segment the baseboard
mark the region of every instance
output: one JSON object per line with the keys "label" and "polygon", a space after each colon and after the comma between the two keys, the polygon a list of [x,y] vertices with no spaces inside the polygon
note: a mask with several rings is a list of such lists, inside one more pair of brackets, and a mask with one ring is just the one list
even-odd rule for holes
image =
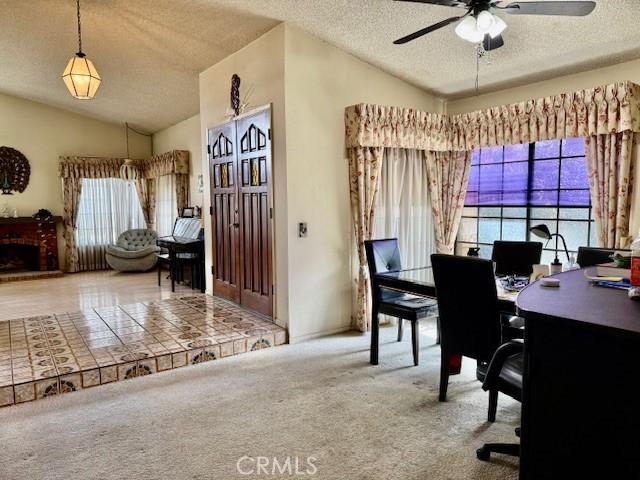
{"label": "baseboard", "polygon": [[294,337],[289,337],[289,344],[299,343],[310,340],[315,338],[327,336],[336,334],[341,333],[352,330],[352,326],[349,325],[337,328],[300,336]]}

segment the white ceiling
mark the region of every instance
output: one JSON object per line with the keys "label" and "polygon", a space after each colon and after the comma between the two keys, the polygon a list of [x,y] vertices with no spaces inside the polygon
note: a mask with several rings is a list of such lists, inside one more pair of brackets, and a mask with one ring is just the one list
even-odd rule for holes
{"label": "white ceiling", "polygon": [[[287,21],[375,65],[439,96],[457,98],[473,93],[475,80],[475,54],[473,45],[456,38],[453,25],[403,46],[392,45],[393,40],[460,12],[452,8],[387,0],[82,0],[83,46],[104,79],[96,99],[82,102],[69,96],[59,76],[68,59],[76,51],[75,2],[71,0],[7,0],[0,21],[0,91],[39,101],[111,121],[128,122],[154,132],[198,112],[198,73],[255,39],[281,21]],[[639,0],[597,0],[598,7],[590,16],[582,18],[503,16],[509,26],[504,35],[506,46],[490,54],[489,61],[481,64],[480,91],[489,91],[616,63],[640,57],[640,30],[637,26],[640,9]]]}

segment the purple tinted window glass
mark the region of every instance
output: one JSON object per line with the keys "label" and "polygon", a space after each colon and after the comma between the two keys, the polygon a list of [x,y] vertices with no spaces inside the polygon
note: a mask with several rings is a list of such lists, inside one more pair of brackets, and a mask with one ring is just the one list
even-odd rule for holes
{"label": "purple tinted window glass", "polygon": [[504,147],[504,162],[524,161],[528,161],[529,149],[529,144],[520,144],[516,145],[508,145]]}
{"label": "purple tinted window glass", "polygon": [[471,166],[470,170],[468,187],[468,191],[477,191],[479,186],[479,167],[477,166]]}
{"label": "purple tinted window glass", "polygon": [[466,195],[465,204],[466,205],[470,206],[471,205],[478,205],[479,192],[470,192],[468,191]]}
{"label": "purple tinted window glass", "polygon": [[532,191],[530,196],[530,200],[532,205],[541,206],[553,206],[557,205],[558,199],[558,195],[557,191]]}
{"label": "purple tinted window glass", "polygon": [[559,160],[546,160],[544,161],[540,161],[534,162],[532,187],[535,189],[549,189],[556,188],[558,187]]}
{"label": "purple tinted window glass", "polygon": [[576,158],[562,158],[560,185],[561,188],[583,188],[588,187],[589,183],[585,157],[580,157]]}
{"label": "purple tinted window glass", "polygon": [[555,158],[559,157],[560,153],[559,149],[560,145],[560,142],[556,140],[551,140],[547,141],[540,141],[535,143],[535,150],[534,159]]}
{"label": "purple tinted window glass", "polygon": [[480,162],[480,149],[477,149],[473,151],[472,156],[471,165],[478,165]]}
{"label": "purple tinted window glass", "polygon": [[502,164],[498,163],[498,164],[481,165],[480,168],[479,190],[482,192],[498,192],[502,191]]}
{"label": "purple tinted window glass", "polygon": [[562,153],[563,157],[572,156],[581,156],[585,155],[585,144],[583,138],[570,138],[562,141]]}
{"label": "purple tinted window glass", "polygon": [[526,192],[528,183],[528,163],[522,162],[516,163],[504,163],[503,190],[512,192],[517,191],[522,192]]}
{"label": "purple tinted window glass", "polygon": [[502,200],[502,192],[497,192],[493,191],[491,192],[480,192],[478,200],[478,205],[490,205],[501,204]]}
{"label": "purple tinted window glass", "polygon": [[590,206],[590,194],[589,190],[561,190],[560,193],[560,202],[559,202],[561,206]]}
{"label": "purple tinted window glass", "polygon": [[482,148],[481,153],[480,164],[494,164],[503,162],[503,147],[491,147],[487,148]]}
{"label": "purple tinted window glass", "polygon": [[502,205],[518,206],[519,205],[526,205],[527,201],[527,191],[516,191],[512,192],[504,191],[502,197]]}

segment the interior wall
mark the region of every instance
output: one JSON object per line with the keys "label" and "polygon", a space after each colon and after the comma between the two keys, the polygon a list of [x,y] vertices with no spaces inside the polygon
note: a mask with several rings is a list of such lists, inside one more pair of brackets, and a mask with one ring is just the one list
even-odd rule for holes
{"label": "interior wall", "polygon": [[[285,31],[285,68],[286,128],[289,272],[289,315],[291,319],[289,330],[291,342],[351,328],[352,295],[358,271],[353,268],[355,249],[350,206],[348,167],[345,149],[344,108],[360,102],[408,107],[435,112],[441,111],[441,100],[409,84],[299,29],[287,24]],[[307,222],[308,236],[300,239],[297,233],[298,222]]]}
{"label": "interior wall", "polygon": [[[0,196],[0,205],[8,204],[11,210],[16,207],[20,216],[30,216],[41,208],[46,208],[56,215],[63,215],[61,183],[58,172],[58,156],[89,156],[126,157],[125,129],[123,125],[108,123],[39,103],[0,93],[0,145],[11,147],[21,151],[29,161],[31,169],[29,184],[23,193],[14,192],[12,196]],[[142,136],[129,132],[130,155],[134,158],[147,158],[151,153],[151,142],[149,137]],[[63,241],[59,229],[58,241],[60,262],[64,262],[63,253]]]}
{"label": "interior wall", "polygon": [[[235,73],[241,77],[240,96],[242,100],[248,100],[249,109],[268,104],[272,104],[272,144],[274,224],[273,228],[274,252],[273,262],[276,288],[275,296],[276,300],[274,317],[279,324],[284,326],[288,324],[287,225],[287,180],[285,118],[284,69],[284,27],[282,23],[242,49],[209,68],[200,74],[200,118],[202,138],[202,168],[205,180],[204,209],[206,273],[210,271],[212,261],[211,226],[211,217],[207,214],[211,205],[210,192],[210,176],[206,150],[206,140],[207,130],[226,121],[226,112],[230,105],[231,76]],[[207,292],[212,292],[212,275],[207,274]],[[247,91],[252,91],[250,98],[246,99]]]}
{"label": "interior wall", "polygon": [[175,150],[186,150],[190,152],[190,167],[189,174],[190,180],[189,205],[192,206],[196,205],[202,207],[204,193],[198,191],[198,176],[202,174],[202,144],[200,115],[198,114],[183,121],[153,134],[153,155],[160,154],[168,151]]}
{"label": "interior wall", "polygon": [[[601,85],[627,80],[640,84],[640,59],[611,66],[556,78],[523,86],[447,102],[445,106],[446,112],[450,114],[464,113],[500,105],[513,103],[528,99],[554,95],[559,93],[575,91]],[[634,149],[635,165],[635,177],[630,229],[632,237],[636,237],[640,229],[640,149],[637,144]],[[639,134],[635,142],[640,142]]]}

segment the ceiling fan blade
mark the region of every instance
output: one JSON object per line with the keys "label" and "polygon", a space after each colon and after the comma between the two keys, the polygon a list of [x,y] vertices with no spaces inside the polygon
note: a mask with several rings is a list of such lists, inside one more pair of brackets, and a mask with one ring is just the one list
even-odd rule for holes
{"label": "ceiling fan blade", "polygon": [[490,51],[495,50],[503,46],[504,46],[504,41],[503,36],[499,35],[494,38],[487,34],[483,41],[483,47],[485,51]]}
{"label": "ceiling fan blade", "polygon": [[588,15],[595,9],[596,5],[595,1],[534,1],[532,2],[517,2],[511,3],[502,8],[508,13],[516,15],[549,15],[572,16],[584,16]]}
{"label": "ceiling fan blade", "polygon": [[453,7],[457,7],[468,8],[472,0],[463,1],[465,0],[394,0],[397,1],[407,2],[414,3],[419,3],[436,5]]}
{"label": "ceiling fan blade", "polygon": [[460,16],[456,17],[452,17],[432,25],[424,28],[411,34],[401,38],[393,42],[393,43],[397,45],[404,44],[408,42],[416,39],[422,36],[444,27],[461,19],[464,16]]}

